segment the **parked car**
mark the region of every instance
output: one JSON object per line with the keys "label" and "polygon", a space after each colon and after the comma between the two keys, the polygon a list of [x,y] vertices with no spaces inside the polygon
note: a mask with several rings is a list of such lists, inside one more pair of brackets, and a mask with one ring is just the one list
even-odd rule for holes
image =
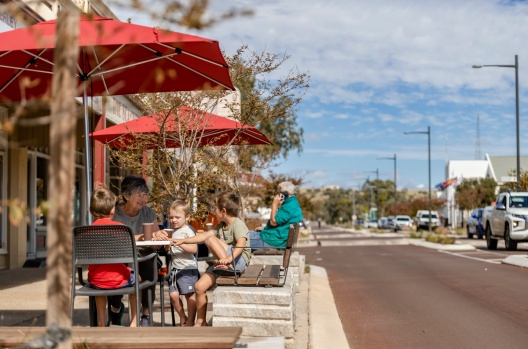
{"label": "parked car", "polygon": [[366,222],[366,227],[369,228],[377,228],[378,226],[378,221],[375,219],[371,219]]}
{"label": "parked car", "polygon": [[428,229],[429,227],[429,222],[430,222],[432,229],[437,229],[435,228],[439,226],[439,216],[437,212],[435,211],[431,211],[431,217],[429,217],[429,211],[427,210],[419,210],[416,218],[417,229]]}
{"label": "parked car", "polygon": [[467,221],[467,237],[471,240],[475,234],[480,239],[484,238],[485,232],[484,228],[482,224],[482,220],[484,211],[484,208],[476,208],[471,212],[470,216]]}
{"label": "parked car", "polygon": [[405,227],[412,227],[413,222],[411,218],[409,216],[405,215],[397,215],[395,219],[394,228],[396,230],[400,230],[404,228]]}
{"label": "parked car", "polygon": [[386,226],[383,228],[389,229],[393,229],[394,227],[394,218],[393,216],[389,216],[387,219]]}
{"label": "parked car", "polygon": [[378,221],[378,228],[380,229],[384,229],[387,223],[387,219],[389,218],[386,217],[381,217]]}
{"label": "parked car", "polygon": [[504,239],[506,250],[515,251],[519,242],[528,242],[528,192],[505,192],[498,195],[496,201],[496,205],[483,215],[483,224],[485,228],[485,232],[487,248],[491,250],[497,250],[497,245],[499,239]]}

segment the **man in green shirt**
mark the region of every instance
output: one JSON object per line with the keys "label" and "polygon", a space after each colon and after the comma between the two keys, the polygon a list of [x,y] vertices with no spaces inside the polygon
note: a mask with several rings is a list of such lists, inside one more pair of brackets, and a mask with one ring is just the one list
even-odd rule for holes
{"label": "man in green shirt", "polygon": [[250,231],[250,239],[252,250],[256,250],[264,248],[285,248],[288,237],[290,224],[302,222],[302,211],[295,195],[295,186],[290,182],[281,182],[278,187],[279,193],[274,198],[272,204],[272,209],[269,220],[264,228],[260,231]]}

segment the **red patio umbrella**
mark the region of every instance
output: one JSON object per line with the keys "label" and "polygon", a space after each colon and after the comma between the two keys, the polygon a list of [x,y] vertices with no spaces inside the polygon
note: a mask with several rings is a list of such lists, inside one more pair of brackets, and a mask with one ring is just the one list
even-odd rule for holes
{"label": "red patio umbrella", "polygon": [[[90,159],[87,96],[116,95],[161,92],[223,89],[235,90],[229,75],[229,69],[221,52],[217,41],[196,36],[133,24],[93,15],[82,15],[79,22],[80,28],[78,43],[80,51],[77,67],[80,88],[79,92],[85,106],[85,153],[87,184],[87,198],[91,195]],[[56,35],[56,19],[34,25],[0,33],[0,103],[47,97],[51,92],[51,84],[53,72]]]}
{"label": "red patio umbrella", "polygon": [[[217,41],[191,35],[127,23],[104,17],[83,15],[80,20],[78,75],[80,84],[85,82],[91,96],[132,94],[139,93],[223,89],[234,90],[229,74],[229,69],[221,52]],[[34,25],[0,33],[0,102],[17,101],[24,99],[40,98],[50,93],[53,70],[53,59],[56,35],[56,20],[51,20]],[[82,96],[81,88],[78,96]]]}
{"label": "red patio umbrella", "polygon": [[[145,116],[89,134],[94,139],[100,141],[118,149],[124,150],[143,140],[147,142],[145,146],[149,149],[159,148],[161,142],[167,148],[177,148],[181,146],[181,135],[191,131],[196,133],[191,141],[198,141],[197,145],[202,146],[245,145],[272,144],[270,140],[256,128],[243,123],[214,114],[192,109],[188,107],[183,107],[178,109],[177,115],[168,115],[156,114]],[[160,124],[165,129],[161,133]]]}

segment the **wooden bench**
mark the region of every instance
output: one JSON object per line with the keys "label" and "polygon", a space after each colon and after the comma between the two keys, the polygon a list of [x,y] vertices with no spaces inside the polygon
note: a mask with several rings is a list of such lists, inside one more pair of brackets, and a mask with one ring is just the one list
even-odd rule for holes
{"label": "wooden bench", "polygon": [[[242,327],[202,327],[198,328],[190,327],[143,327],[139,328],[119,327],[104,327],[99,328],[89,327],[71,327],[73,348],[88,348],[92,349],[113,348],[123,349],[152,348],[234,348],[242,332]],[[43,327],[0,327],[0,348],[7,348],[19,346],[45,334],[47,329]]]}
{"label": "wooden bench", "polygon": [[276,252],[272,254],[283,254],[283,260],[282,265],[249,265],[244,272],[239,275],[236,274],[232,276],[219,276],[216,281],[218,286],[257,286],[274,287],[272,286],[283,287],[286,280],[292,250],[296,244],[299,232],[299,223],[291,224],[290,226],[287,243],[285,249],[280,251],[281,253]]}
{"label": "wooden bench", "polygon": [[[253,255],[283,255],[285,251],[284,249],[270,247],[268,248],[264,248],[252,252]],[[299,233],[300,226],[298,223],[294,223],[294,229],[296,226],[296,229],[295,233],[293,237],[293,247],[295,247],[296,246]]]}

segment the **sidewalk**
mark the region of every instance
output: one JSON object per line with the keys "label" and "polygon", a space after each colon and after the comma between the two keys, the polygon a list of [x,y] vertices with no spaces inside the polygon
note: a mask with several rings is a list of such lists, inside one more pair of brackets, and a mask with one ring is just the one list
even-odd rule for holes
{"label": "sidewalk", "polygon": [[[325,269],[317,266],[309,266],[310,273],[303,276],[296,299],[296,330],[294,340],[294,349],[301,349],[348,348],[348,344],[339,319]],[[45,278],[47,271],[43,268],[19,268],[21,269],[0,271],[0,326],[34,326],[41,327],[45,326],[45,315],[47,299],[46,292],[47,286]],[[270,338],[266,341],[244,338],[239,338],[238,346],[252,349],[263,348],[284,348],[284,340],[280,338]],[[73,322],[75,326],[88,326],[88,297],[76,297]],[[159,304],[159,294],[154,307],[154,318],[155,326],[161,326],[161,314]],[[168,293],[165,298],[166,307],[165,316],[166,326],[171,324],[170,306],[168,302]],[[176,322],[179,322],[176,313]]]}

